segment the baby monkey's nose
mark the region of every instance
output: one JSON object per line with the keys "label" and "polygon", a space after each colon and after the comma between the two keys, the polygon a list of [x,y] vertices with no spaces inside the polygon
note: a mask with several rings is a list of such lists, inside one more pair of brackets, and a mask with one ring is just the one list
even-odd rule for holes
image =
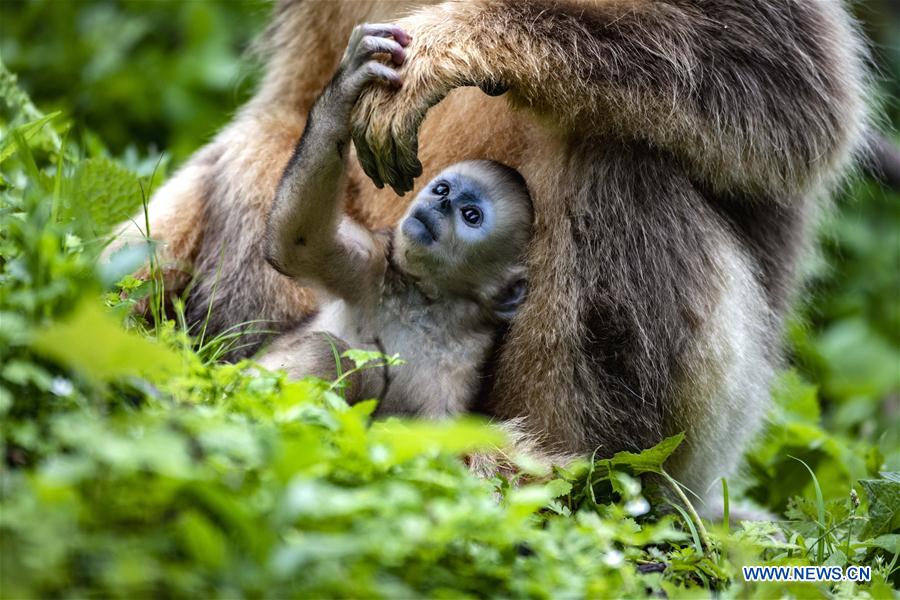
{"label": "baby monkey's nose", "polygon": [[436,209],[445,214],[449,213],[451,209],[451,204],[450,199],[445,196],[444,195],[437,203]]}

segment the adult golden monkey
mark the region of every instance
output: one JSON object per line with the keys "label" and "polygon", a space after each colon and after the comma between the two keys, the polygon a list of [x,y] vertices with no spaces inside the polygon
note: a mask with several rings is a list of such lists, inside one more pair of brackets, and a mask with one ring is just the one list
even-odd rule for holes
{"label": "adult golden monkey", "polygon": [[[795,266],[807,239],[806,223],[848,165],[866,131],[864,52],[852,21],[839,0],[604,0],[562,1],[478,0],[422,6],[414,2],[281,2],[264,40],[271,54],[260,91],[212,142],[198,152],[150,202],[151,235],[165,242],[172,286],[183,284],[187,272],[198,278],[189,300],[189,316],[200,321],[213,304],[208,334],[254,319],[269,319],[285,328],[311,315],[315,299],[265,264],[262,248],[265,215],[310,107],[339,62],[345,41],[356,23],[394,21],[411,35],[399,90],[367,90],[355,115],[354,137],[359,158],[372,179],[403,192],[425,183],[446,165],[466,159],[495,159],[523,173],[532,195],[537,218],[529,258],[529,296],[513,322],[498,359],[485,410],[498,418],[517,420],[549,450],[584,453],[599,447],[602,454],[648,446],[666,435],[685,430],[688,440],[677,456],[676,476],[699,493],[733,469],[744,445],[761,421],[778,352],[781,320],[794,285]],[[353,160],[345,190],[348,212],[370,228],[394,225],[407,206],[387,188],[379,190]]]}

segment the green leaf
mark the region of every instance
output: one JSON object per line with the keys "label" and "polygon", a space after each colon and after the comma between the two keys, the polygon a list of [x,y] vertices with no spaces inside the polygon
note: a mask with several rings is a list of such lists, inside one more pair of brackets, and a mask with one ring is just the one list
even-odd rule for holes
{"label": "green leaf", "polygon": [[25,141],[30,139],[40,131],[43,127],[61,114],[59,110],[14,128],[6,134],[0,142],[0,165],[14,154],[18,148],[16,141],[18,133]]}
{"label": "green leaf", "polygon": [[142,187],[142,180],[135,174],[116,162],[105,157],[98,157],[80,161],[73,179],[75,189],[73,203],[74,211],[86,211],[92,222],[101,230],[107,230],[133,216],[142,205],[146,191]]}
{"label": "green leaf", "polygon": [[499,429],[492,427],[485,422],[474,418],[463,418],[455,421],[436,422],[418,421],[403,421],[396,419],[375,423],[370,430],[370,437],[373,444],[381,444],[391,449],[393,464],[397,464],[420,454],[439,451],[454,454],[497,448],[503,445],[505,437]]}
{"label": "green leaf", "polygon": [[867,547],[876,547],[881,548],[893,554],[900,553],[900,534],[883,534],[873,539],[867,540],[864,542]]}
{"label": "green leaf", "polygon": [[556,498],[570,493],[573,487],[571,483],[562,479],[554,479],[547,483],[546,487],[552,498]]}
{"label": "green leaf", "polygon": [[401,360],[397,354],[391,355],[390,356],[377,351],[354,349],[347,349],[341,356],[349,359],[354,362],[355,368],[361,368],[370,363],[383,363],[389,366],[403,365],[406,361]]}
{"label": "green leaf", "polygon": [[612,462],[616,467],[625,466],[630,467],[636,475],[650,472],[660,474],[664,463],[684,440],[686,433],[682,432],[663,440],[658,444],[637,454],[629,452],[620,452],[614,455]]}
{"label": "green leaf", "polygon": [[866,531],[868,537],[876,537],[883,533],[892,533],[900,530],[900,483],[889,479],[880,479],[876,480],[859,480],[860,484],[866,492],[869,506],[869,522]]}
{"label": "green leaf", "polygon": [[628,452],[620,452],[608,459],[598,459],[594,461],[594,476],[591,481],[601,480],[608,477],[610,472],[615,469],[624,469],[629,470],[635,475],[650,473],[662,474],[664,463],[684,440],[685,434],[682,432],[662,440],[659,444],[638,453]]}
{"label": "green leaf", "polygon": [[63,322],[54,324],[36,334],[31,343],[32,349],[45,357],[78,371],[96,382],[111,381],[128,375],[140,375],[150,378],[162,377],[178,370],[182,363],[180,357],[168,348],[124,331],[117,323],[94,303],[84,302]]}
{"label": "green leaf", "polygon": [[886,480],[897,483],[900,483],[900,472],[889,472],[883,471],[878,474]]}
{"label": "green leaf", "polygon": [[376,351],[372,351],[356,349],[348,349],[341,356],[352,360],[356,368],[360,368],[371,362],[380,361],[384,359],[383,353]]}

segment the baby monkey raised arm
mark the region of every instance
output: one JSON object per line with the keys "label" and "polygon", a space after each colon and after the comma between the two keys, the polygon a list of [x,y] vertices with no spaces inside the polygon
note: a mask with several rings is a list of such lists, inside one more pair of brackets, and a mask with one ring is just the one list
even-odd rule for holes
{"label": "baby monkey raised arm", "polygon": [[532,231],[533,211],[525,182],[516,170],[491,161],[466,161],[446,168],[417,196],[395,232],[379,237],[342,214],[341,202],[351,111],[364,86],[372,84],[402,85],[395,69],[373,57],[387,55],[395,66],[403,63],[409,37],[395,26],[361,25],[354,30],[338,72],[312,108],[305,130],[282,177],[268,221],[265,252],[268,262],[282,273],[330,294],[311,323],[278,339],[260,361],[264,367],[286,369],[291,377],[310,375],[333,379],[336,369],[334,351],[350,347],[375,349],[388,354],[397,353],[408,362],[394,372],[364,373],[352,381],[347,400],[380,397],[379,413],[443,416],[466,410],[478,388],[481,369],[495,342],[497,326],[512,317],[525,297],[524,253]]}
{"label": "baby monkey raised arm", "polygon": [[373,57],[378,54],[389,54],[396,65],[404,61],[404,48],[410,38],[396,26],[367,24],[355,27],[338,70],[309,113],[305,129],[283,174],[267,222],[265,258],[277,270],[286,275],[299,278],[316,287],[324,287],[336,296],[356,299],[370,287],[382,265],[370,235],[359,226],[342,215],[341,204],[347,153],[350,141],[349,120],[355,102],[366,85],[379,80],[393,86],[400,86],[400,78],[396,71]]}

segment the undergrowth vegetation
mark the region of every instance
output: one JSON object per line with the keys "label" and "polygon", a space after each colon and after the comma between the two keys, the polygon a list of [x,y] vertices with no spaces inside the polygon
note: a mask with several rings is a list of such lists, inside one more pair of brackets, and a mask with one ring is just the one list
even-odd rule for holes
{"label": "undergrowth vegetation", "polygon": [[[39,110],[5,67],[0,66],[0,444],[0,598],[116,596],[235,597],[673,597],[898,597],[900,570],[900,433],[897,428],[900,375],[900,199],[871,182],[859,181],[823,225],[822,249],[811,271],[810,302],[799,308],[789,332],[794,367],[781,374],[767,427],[747,453],[742,476],[721,483],[730,509],[752,503],[772,514],[772,519],[730,525],[698,519],[699,499],[666,475],[665,460],[682,440],[679,435],[639,454],[602,454],[545,473],[523,456],[516,476],[479,479],[464,466],[467,455],[503,447],[503,435],[486,423],[471,418],[444,423],[371,419],[373,401],[349,407],[341,397],[341,382],[292,381],[254,367],[252,361],[226,365],[216,360],[239,336],[206,337],[201,328],[160,310],[161,280],[138,281],[128,274],[153,255],[153,245],[116,255],[109,264],[96,264],[114,223],[136,213],[167,174],[169,161],[158,155],[107,147],[95,133],[75,132],[71,116]],[[743,565],[870,566],[870,582],[747,583],[740,572]],[[356,352],[351,357],[360,369],[398,358]],[[134,315],[136,301],[157,307],[148,320]]]}

